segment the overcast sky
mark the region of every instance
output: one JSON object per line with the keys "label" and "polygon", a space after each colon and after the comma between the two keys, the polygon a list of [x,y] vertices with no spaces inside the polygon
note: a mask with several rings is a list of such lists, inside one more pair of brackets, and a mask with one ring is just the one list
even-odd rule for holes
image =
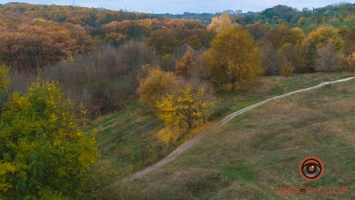
{"label": "overcast sky", "polygon": [[[251,11],[261,11],[279,4],[283,5],[287,5],[301,10],[303,7],[314,8],[322,7],[343,1],[341,0],[270,0],[75,0],[75,5],[87,7],[92,7],[96,8],[101,7],[113,10],[127,9],[127,10],[151,13],[170,13],[177,14],[185,12],[203,13],[204,12],[213,13],[231,9],[232,10],[240,9],[244,12]],[[4,4],[10,2],[24,2],[34,4],[46,4],[69,5],[73,5],[73,0],[4,0],[0,0],[0,4]],[[355,1],[353,0],[345,2],[355,3]]]}

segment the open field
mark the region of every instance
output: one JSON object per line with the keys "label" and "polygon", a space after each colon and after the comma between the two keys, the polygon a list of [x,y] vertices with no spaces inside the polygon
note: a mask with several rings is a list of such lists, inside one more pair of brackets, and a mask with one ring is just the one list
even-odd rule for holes
{"label": "open field", "polygon": [[[97,129],[98,149],[102,155],[101,160],[109,161],[118,166],[120,173],[124,177],[148,166],[158,161],[167,155],[180,145],[184,140],[168,146],[160,143],[154,135],[162,128],[162,123],[153,113],[145,112],[143,108],[136,102],[131,102],[126,105],[124,110],[99,118],[86,129],[90,131]],[[273,96],[316,85],[321,82],[339,79],[351,76],[351,74],[345,73],[334,73],[330,74],[326,73],[314,74],[295,75],[289,78],[279,77],[263,77],[258,85],[249,92],[237,94],[233,93],[218,92],[219,100],[217,105],[215,114],[211,116],[212,124],[216,122],[228,114]],[[194,131],[194,135],[211,125],[207,125]]]}
{"label": "open field", "polygon": [[[197,145],[160,170],[134,182],[134,189],[141,192],[139,198],[154,199],[158,198],[173,199],[211,198],[222,199],[267,199],[282,198],[301,199],[301,196],[278,196],[276,190],[281,187],[291,187],[312,186],[316,187],[337,186],[349,186],[349,193],[343,198],[348,199],[355,195],[353,186],[355,166],[354,160],[355,146],[354,128],[355,124],[355,102],[353,101],[355,92],[355,80],[349,82],[326,86],[317,90],[296,95],[264,105],[257,109],[239,116],[222,128],[214,131],[201,140]],[[314,183],[307,183],[300,177],[297,170],[300,160],[307,155],[316,155],[323,160],[326,170],[325,175],[318,181]],[[321,196],[310,196],[309,197],[320,198]]]}

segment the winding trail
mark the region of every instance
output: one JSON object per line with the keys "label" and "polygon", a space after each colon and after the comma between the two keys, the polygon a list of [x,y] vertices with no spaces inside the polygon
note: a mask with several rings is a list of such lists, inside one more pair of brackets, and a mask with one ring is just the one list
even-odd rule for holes
{"label": "winding trail", "polygon": [[224,125],[230,121],[237,116],[255,108],[259,106],[275,100],[284,98],[289,96],[295,94],[320,88],[326,85],[348,81],[354,79],[355,77],[348,78],[327,82],[323,82],[316,86],[311,87],[283,94],[284,95],[277,96],[270,98],[249,106],[245,108],[230,114],[224,118],[216,124],[210,128],[204,131],[200,134],[191,139],[183,144],[163,159],[147,168],[143,170],[137,172],[129,177],[123,179],[123,182],[128,182],[133,180],[138,179],[145,175],[157,170],[176,159],[178,156],[187,150],[196,143],[208,133],[212,130],[216,129]]}

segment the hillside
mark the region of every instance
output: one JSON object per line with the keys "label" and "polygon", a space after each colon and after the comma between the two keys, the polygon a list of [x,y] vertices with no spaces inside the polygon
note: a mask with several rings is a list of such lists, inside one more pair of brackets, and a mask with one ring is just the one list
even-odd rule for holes
{"label": "hillside", "polygon": [[[112,177],[112,182],[116,182],[121,179],[150,165],[159,161],[176,148],[185,140],[189,139],[189,137],[173,145],[167,146],[159,142],[155,136],[162,126],[161,121],[156,118],[152,113],[144,112],[142,107],[135,103],[127,106],[125,110],[114,113],[98,119],[90,126],[90,129],[97,129],[98,145],[99,151],[102,155],[101,161],[105,162],[107,161],[111,163],[115,166],[108,169],[117,173],[116,177]],[[216,123],[225,116],[231,113],[268,98],[296,90],[313,86],[325,81],[337,80],[354,75],[347,73],[317,73],[315,74],[295,75],[289,78],[279,77],[263,77],[255,88],[248,92],[238,94],[220,93],[216,107],[216,113],[211,119],[211,123],[194,131],[195,134],[211,126],[210,124]],[[130,198],[132,194],[143,192],[142,188],[137,188],[130,185],[135,184],[145,179],[140,179],[135,182],[124,185],[119,185],[119,189],[109,191],[114,193],[118,192],[126,198]],[[192,168],[195,168],[194,161],[189,160],[183,165],[188,167],[190,161]],[[205,138],[197,146],[206,145],[210,143]],[[283,101],[287,102],[295,97],[288,97]],[[214,146],[214,148],[219,150],[223,145],[219,146]],[[187,154],[185,153],[178,158],[178,161]],[[175,161],[167,166],[175,166]],[[236,119],[244,118],[243,114]],[[165,193],[162,191],[156,191],[156,193]],[[235,120],[226,125],[230,126]],[[164,173],[166,168],[161,169]],[[168,194],[175,196],[178,194]],[[200,159],[206,159],[205,157]]]}
{"label": "hillside", "polygon": [[[238,199],[274,199],[276,188],[304,184],[292,167],[297,168],[297,162],[308,153],[321,157],[326,164],[326,174],[315,186],[334,185],[349,186],[355,180],[345,176],[343,172],[353,175],[353,135],[353,101],[354,81],[288,97],[290,93],[331,81],[355,76],[355,33],[353,4],[340,4],[326,8],[329,15],[306,10],[300,12],[286,6],[276,6],[256,15],[234,16],[184,13],[190,18],[175,19],[143,13],[79,7],[75,6],[37,5],[22,3],[8,3],[0,6],[0,199],[191,199],[195,198]],[[287,98],[275,101],[279,95]],[[199,16],[204,16],[203,21],[197,20]],[[332,15],[335,11],[343,16]],[[331,167],[330,161],[338,162]]]}
{"label": "hillside", "polygon": [[[320,89],[299,94],[264,105],[259,108],[239,116],[223,127],[210,133],[196,145],[165,167],[134,182],[129,185],[135,191],[139,191],[134,198],[156,199],[162,196],[166,199],[191,199],[196,198],[203,199],[207,198],[228,199],[272,199],[276,198],[297,199],[301,196],[277,196],[277,190],[281,187],[311,187],[344,186],[351,187],[355,181],[354,176],[355,167],[353,162],[355,149],[354,143],[355,107],[354,101],[355,81],[353,80],[348,82],[326,86]],[[297,169],[299,162],[307,155],[316,155],[323,160],[326,170],[325,174],[319,181],[312,183],[305,182],[299,175]],[[355,194],[352,189],[343,197],[348,199]],[[317,198],[322,197],[311,195],[308,198]]]}

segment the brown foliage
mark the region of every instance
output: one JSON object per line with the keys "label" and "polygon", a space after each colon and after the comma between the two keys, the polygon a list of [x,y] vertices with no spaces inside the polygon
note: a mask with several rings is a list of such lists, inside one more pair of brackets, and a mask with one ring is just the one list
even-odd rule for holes
{"label": "brown foliage", "polygon": [[68,24],[67,23],[62,26],[53,22],[39,21],[35,21],[34,24],[26,25],[20,25],[15,29],[7,29],[4,31],[0,32],[0,61],[10,66],[15,70],[27,72],[32,72],[43,68],[47,65],[52,64],[61,60],[70,60],[75,53],[83,53],[89,51],[93,48],[92,41],[85,31],[79,26]]}
{"label": "brown foliage", "polygon": [[338,71],[342,69],[341,63],[341,59],[340,54],[333,45],[333,44],[329,42],[325,45],[319,45],[317,48],[317,57],[316,61],[315,70],[318,71],[325,72]]}
{"label": "brown foliage", "polygon": [[291,64],[287,59],[288,58],[283,58],[281,64],[280,75],[287,77],[291,76],[294,70],[294,68]]}
{"label": "brown foliage", "polygon": [[344,50],[345,56],[349,56],[350,55],[354,52],[355,52],[355,26],[350,29],[345,37],[344,41],[345,45],[344,46]]}
{"label": "brown foliage", "polygon": [[10,16],[8,20],[13,21],[14,17],[17,22],[20,20],[22,22],[26,20],[26,18],[40,18],[53,21],[60,22],[67,22],[84,26],[98,26],[109,23],[113,21],[118,21],[149,18],[153,17],[149,14],[141,13],[135,13],[135,15],[130,12],[118,11],[113,11],[105,9],[97,9],[82,7],[74,6],[44,5],[38,5],[19,3],[13,4],[9,3],[1,6],[0,9],[0,13],[4,13],[6,16]]}
{"label": "brown foliage", "polygon": [[153,31],[148,41],[148,44],[153,51],[154,49],[157,53],[164,54],[171,54],[173,50],[177,45],[177,42],[176,37],[173,33],[172,31],[164,30],[156,30],[158,31]]}
{"label": "brown foliage", "polygon": [[355,52],[353,52],[351,56],[350,54],[346,59],[347,65],[347,70],[354,72],[355,70]]}
{"label": "brown foliage", "polygon": [[210,75],[210,70],[208,66],[208,62],[206,57],[204,55],[200,55],[195,57],[194,62],[191,69],[190,70],[192,78],[195,79],[199,80],[206,81],[209,79]]}
{"label": "brown foliage", "polygon": [[190,37],[189,38],[187,42],[187,44],[193,48],[195,50],[199,49],[202,45],[200,38],[196,35],[194,35]]}
{"label": "brown foliage", "polygon": [[262,39],[262,43],[269,42],[274,48],[278,49],[283,45],[287,43],[294,44],[294,45],[298,44],[302,44],[305,38],[305,36],[302,30],[298,28],[290,28],[289,26],[285,25],[282,24],[275,27],[266,33]]}
{"label": "brown foliage", "polygon": [[137,73],[141,65],[145,63],[152,63],[156,58],[143,43],[130,42],[116,49],[109,47],[104,47],[86,55],[81,55],[74,57],[74,62],[61,62],[53,66],[46,68],[41,74],[44,78],[57,81],[61,83],[65,95],[71,99],[76,106],[82,105],[94,118],[103,114],[119,109],[123,102],[133,97],[138,86],[136,79]]}
{"label": "brown foliage", "polygon": [[175,67],[177,76],[181,76],[186,78],[191,77],[191,68],[193,67],[194,61],[194,57],[191,51],[187,51],[181,59],[177,61]]}
{"label": "brown foliage", "polygon": [[246,27],[249,32],[254,38],[256,40],[257,40],[264,36],[271,28],[272,27],[268,24],[263,24],[262,26],[260,22],[256,22],[258,23],[251,24]]}
{"label": "brown foliage", "polygon": [[264,75],[270,76],[271,75],[277,75],[279,71],[280,67],[279,68],[280,59],[276,49],[270,44],[272,43],[262,43],[264,44],[260,45],[260,49],[262,53],[262,66],[264,73]]}

